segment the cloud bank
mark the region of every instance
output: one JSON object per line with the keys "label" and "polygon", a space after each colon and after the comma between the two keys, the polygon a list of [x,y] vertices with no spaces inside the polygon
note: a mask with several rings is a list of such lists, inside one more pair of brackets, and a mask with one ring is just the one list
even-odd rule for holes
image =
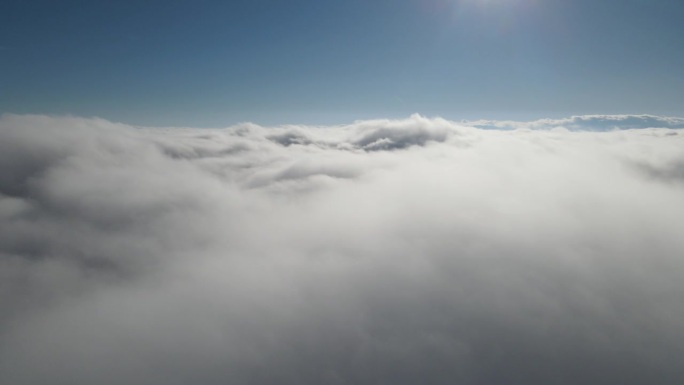
{"label": "cloud bank", "polygon": [[[678,384],[684,382],[684,301],[684,151],[684,136],[663,118],[626,117],[619,122],[647,121],[645,129],[606,130],[605,117],[574,118],[541,125],[533,122],[514,130],[485,130],[466,124],[414,115],[407,119],[363,121],[340,127],[262,127],[248,123],[224,129],[165,129],[137,128],[96,119],[4,115],[0,125],[0,384],[379,384],[578,384]],[[598,131],[575,131],[578,122]]]}
{"label": "cloud bank", "polygon": [[655,116],[651,115],[584,115],[561,119],[541,119],[534,121],[527,122],[511,121],[494,121],[488,120],[468,121],[462,122],[462,124],[474,127],[486,129],[547,129],[562,128],[575,131],[606,131],[630,129],[657,128],[666,128],[679,129],[684,128],[684,118]]}

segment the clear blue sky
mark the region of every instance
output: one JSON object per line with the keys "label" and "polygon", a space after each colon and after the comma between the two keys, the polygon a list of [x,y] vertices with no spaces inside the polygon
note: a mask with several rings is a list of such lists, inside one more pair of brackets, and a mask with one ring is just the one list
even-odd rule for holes
{"label": "clear blue sky", "polygon": [[405,116],[414,112],[453,119],[496,118],[524,118],[591,113],[642,113],[684,115],[684,0],[286,0],[213,1],[157,0],[147,1],[3,0],[0,4],[0,113],[38,113],[95,116],[134,124],[161,125],[220,126],[248,120],[259,123],[336,123],[365,118]]}

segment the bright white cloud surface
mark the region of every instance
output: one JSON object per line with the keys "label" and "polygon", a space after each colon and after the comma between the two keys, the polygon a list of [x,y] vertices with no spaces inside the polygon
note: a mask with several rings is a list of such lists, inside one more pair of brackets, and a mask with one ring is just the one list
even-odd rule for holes
{"label": "bright white cloud surface", "polygon": [[0,122],[0,382],[15,384],[254,384],[501,383],[548,384],[607,383],[611,384],[680,383],[684,374],[678,359],[684,352],[684,280],[684,138],[676,119],[644,116],[583,117],[543,122],[453,122],[414,115],[404,120],[362,121],[339,127],[260,127],[249,123],[224,129],[168,129],[136,128],[95,119],[5,115]]}

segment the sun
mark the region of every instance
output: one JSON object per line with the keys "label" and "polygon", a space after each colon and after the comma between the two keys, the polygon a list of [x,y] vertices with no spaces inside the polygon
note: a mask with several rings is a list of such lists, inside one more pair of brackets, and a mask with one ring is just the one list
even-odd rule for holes
{"label": "sun", "polygon": [[523,3],[528,3],[535,0],[457,0],[457,2],[466,5],[470,5],[484,7],[493,7],[504,6],[504,7],[520,5]]}

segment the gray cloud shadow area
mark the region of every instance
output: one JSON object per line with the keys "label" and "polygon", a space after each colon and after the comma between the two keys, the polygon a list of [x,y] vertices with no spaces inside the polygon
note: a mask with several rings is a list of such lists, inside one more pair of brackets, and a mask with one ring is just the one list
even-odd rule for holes
{"label": "gray cloud shadow area", "polygon": [[636,168],[651,178],[665,182],[684,183],[684,159],[680,159],[665,165],[655,165],[647,163],[641,163],[635,164]]}
{"label": "gray cloud shadow area", "polygon": [[555,130],[484,130],[457,123],[415,115],[406,119],[363,121],[336,127],[262,127],[249,124],[217,130],[136,128],[97,119],[5,115],[0,120],[0,384],[372,384],[383,383],[410,384],[681,384],[684,380],[684,302],[684,236],[684,197],[680,166],[684,137],[668,127],[606,132]]}

